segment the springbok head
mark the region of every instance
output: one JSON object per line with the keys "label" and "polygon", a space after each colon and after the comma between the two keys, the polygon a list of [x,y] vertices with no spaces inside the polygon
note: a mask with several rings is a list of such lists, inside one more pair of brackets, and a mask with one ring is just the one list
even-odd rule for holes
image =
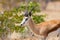
{"label": "springbok head", "polygon": [[26,11],[24,15],[24,17],[20,25],[21,26],[27,23],[31,16],[32,14],[32,10],[35,8],[32,8],[30,12]]}

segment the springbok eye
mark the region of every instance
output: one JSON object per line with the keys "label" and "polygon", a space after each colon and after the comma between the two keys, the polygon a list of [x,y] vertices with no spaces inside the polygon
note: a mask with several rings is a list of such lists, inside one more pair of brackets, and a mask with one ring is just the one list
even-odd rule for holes
{"label": "springbok eye", "polygon": [[27,17],[25,21],[29,20],[28,19]]}

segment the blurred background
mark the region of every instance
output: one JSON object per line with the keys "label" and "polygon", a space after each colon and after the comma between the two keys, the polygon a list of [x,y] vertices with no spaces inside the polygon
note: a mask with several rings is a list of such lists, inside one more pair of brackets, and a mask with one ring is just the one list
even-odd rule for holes
{"label": "blurred background", "polygon": [[[27,2],[28,0],[0,0],[0,9],[3,10],[4,9],[5,10],[9,10],[15,7],[19,7],[21,2]],[[60,0],[30,0],[31,1],[39,2],[40,3],[44,5],[46,5],[46,3],[50,2],[51,1],[51,2],[54,1],[60,1]],[[43,3],[44,3],[44,4],[43,4]]]}

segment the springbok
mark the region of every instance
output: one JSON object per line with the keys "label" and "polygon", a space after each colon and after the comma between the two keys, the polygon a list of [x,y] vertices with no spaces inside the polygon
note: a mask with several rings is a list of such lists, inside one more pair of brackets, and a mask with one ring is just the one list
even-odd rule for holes
{"label": "springbok", "polygon": [[27,11],[24,15],[23,21],[20,23],[21,26],[26,24],[26,22],[28,26],[32,32],[36,35],[40,35],[45,37],[46,38],[50,32],[54,31],[60,27],[60,20],[52,20],[44,22],[37,24],[36,25],[31,17],[31,13],[32,9],[29,13]]}

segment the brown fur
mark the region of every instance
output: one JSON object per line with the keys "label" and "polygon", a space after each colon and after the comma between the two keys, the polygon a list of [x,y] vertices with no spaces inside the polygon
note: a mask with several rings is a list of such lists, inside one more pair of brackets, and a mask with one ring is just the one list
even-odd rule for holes
{"label": "brown fur", "polygon": [[36,25],[31,18],[29,21],[30,30],[31,29],[34,34],[41,35],[47,37],[50,32],[54,31],[60,27],[60,20],[52,20],[40,23]]}

